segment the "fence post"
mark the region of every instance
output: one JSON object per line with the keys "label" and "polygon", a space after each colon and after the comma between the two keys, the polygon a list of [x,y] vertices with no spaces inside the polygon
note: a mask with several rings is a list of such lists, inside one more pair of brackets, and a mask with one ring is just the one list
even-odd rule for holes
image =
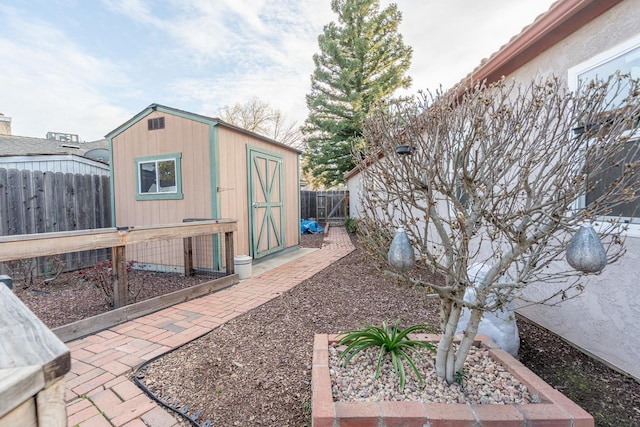
{"label": "fence post", "polygon": [[128,303],[128,283],[126,263],[126,246],[118,246],[112,248],[112,252],[113,266],[112,270],[113,290],[113,304],[114,308],[118,308],[126,306]]}
{"label": "fence post", "polygon": [[184,276],[192,276],[195,272],[193,268],[193,246],[192,237],[187,237],[183,239],[184,253]]}
{"label": "fence post", "polygon": [[225,232],[225,256],[226,268],[227,274],[234,274],[234,251],[233,232]]}

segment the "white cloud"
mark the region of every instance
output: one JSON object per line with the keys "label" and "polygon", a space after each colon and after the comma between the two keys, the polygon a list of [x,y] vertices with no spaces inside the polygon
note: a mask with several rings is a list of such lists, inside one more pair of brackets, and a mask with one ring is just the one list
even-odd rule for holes
{"label": "white cloud", "polygon": [[74,133],[87,140],[99,139],[109,130],[104,123],[116,123],[124,117],[125,111],[109,102],[109,97],[100,89],[106,87],[119,87],[129,84],[126,75],[114,64],[86,53],[60,31],[45,22],[28,19],[13,10],[4,8],[0,13],[11,27],[12,38],[0,37],[0,50],[4,58],[12,58],[3,64],[0,74],[0,85],[3,89],[2,108],[11,108],[5,114],[12,117],[12,134],[44,137],[49,130]]}
{"label": "white cloud", "polygon": [[445,89],[459,81],[480,64],[481,60],[490,56],[528,25],[532,23],[537,16],[547,10],[554,0],[484,0],[480,2],[464,0],[423,0],[419,2],[412,0],[397,0],[398,7],[403,13],[403,20],[399,29],[406,43],[414,49],[412,64],[409,74],[414,77],[414,91],[421,89],[433,89],[442,84]]}
{"label": "white cloud", "polygon": [[268,102],[292,119],[301,121],[306,114],[305,97],[312,68],[312,55],[317,49],[316,39],[321,29],[310,21],[318,18],[317,2],[308,0],[304,3],[294,0],[285,3],[274,1],[251,1],[239,2],[232,0],[216,3],[214,8],[210,1],[198,0],[176,2],[171,9],[171,17],[162,18],[149,7],[136,0],[121,0],[109,3],[111,8],[125,14],[129,18],[140,24],[167,31],[174,51],[180,49],[180,57],[206,74],[205,70],[210,69],[208,75],[196,78],[190,75],[178,76],[170,83],[170,94],[165,94],[165,102],[175,102],[179,108],[185,108],[190,104],[197,104],[199,109],[194,112],[215,116],[223,106],[245,101],[255,96]]}
{"label": "white cloud", "polygon": [[[217,115],[220,108],[257,97],[280,109],[288,118],[302,122],[307,114],[305,100],[313,70],[312,55],[318,51],[317,37],[328,22],[336,19],[327,0],[102,0],[103,9],[97,9],[98,3],[81,3],[95,12],[95,23],[108,31],[118,31],[117,37],[96,31],[90,40],[83,40],[82,27],[93,24],[74,14],[79,4],[66,4],[69,0],[58,0],[79,28],[58,28],[54,19],[42,14],[40,20],[33,18],[36,14],[0,6],[0,18],[11,27],[0,28],[0,52],[12,60],[0,68],[0,83],[4,89],[0,110],[14,119],[14,133],[41,137],[49,130],[78,133],[84,139],[98,139],[151,103],[156,102],[206,115]],[[552,0],[486,0],[479,2],[464,0],[395,0],[404,16],[400,31],[414,52],[410,75],[415,79],[411,91],[454,84],[530,22],[537,14],[546,10]],[[391,0],[381,0],[383,7]]]}

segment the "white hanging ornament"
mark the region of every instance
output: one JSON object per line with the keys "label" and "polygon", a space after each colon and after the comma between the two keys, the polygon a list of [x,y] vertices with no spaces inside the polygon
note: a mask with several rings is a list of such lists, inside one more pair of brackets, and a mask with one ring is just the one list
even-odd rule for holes
{"label": "white hanging ornament", "polygon": [[603,270],[607,263],[607,257],[605,249],[598,235],[591,224],[581,224],[579,229],[569,242],[566,252],[566,259],[570,266],[579,271],[586,273],[597,273]]}
{"label": "white hanging ornament", "polygon": [[401,271],[407,271],[412,269],[415,265],[415,254],[405,230],[402,228],[398,228],[392,241],[388,253],[388,264]]}

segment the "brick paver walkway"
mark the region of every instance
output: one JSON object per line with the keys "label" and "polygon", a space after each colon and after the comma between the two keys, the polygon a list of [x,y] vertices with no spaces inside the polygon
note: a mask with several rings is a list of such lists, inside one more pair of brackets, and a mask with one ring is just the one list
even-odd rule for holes
{"label": "brick paver walkway", "polygon": [[322,248],[292,261],[245,280],[227,289],[159,311],[69,343],[72,359],[71,370],[65,377],[68,426],[86,427],[118,426],[137,427],[169,427],[178,425],[176,419],[144,394],[128,377],[138,366],[156,356],[164,353],[208,332],[227,321],[274,298],[325,268],[354,250],[349,237],[343,227],[330,227]]}

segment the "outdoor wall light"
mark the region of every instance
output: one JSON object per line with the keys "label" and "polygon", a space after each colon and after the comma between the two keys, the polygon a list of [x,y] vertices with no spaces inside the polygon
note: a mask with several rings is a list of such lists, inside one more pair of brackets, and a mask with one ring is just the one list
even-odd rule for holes
{"label": "outdoor wall light", "polygon": [[413,150],[413,148],[409,145],[398,145],[395,150],[398,155],[408,155],[412,154]]}

